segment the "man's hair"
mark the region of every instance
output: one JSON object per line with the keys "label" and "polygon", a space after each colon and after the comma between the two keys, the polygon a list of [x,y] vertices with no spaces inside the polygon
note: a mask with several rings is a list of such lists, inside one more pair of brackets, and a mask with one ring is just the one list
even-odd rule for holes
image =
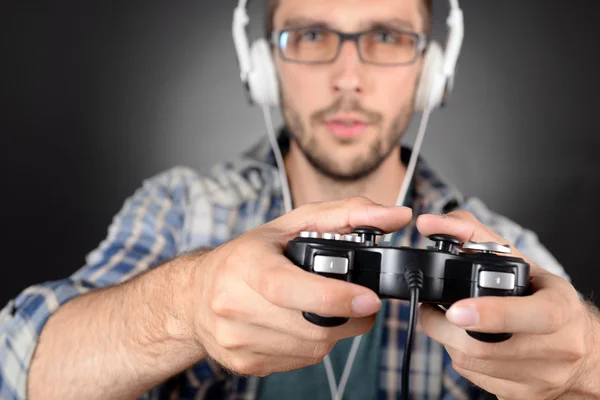
{"label": "man's hair", "polygon": [[[275,12],[279,3],[279,0],[266,0],[265,27],[265,36],[269,42],[273,31],[273,21]],[[432,4],[433,0],[421,0],[421,10],[423,17],[424,24],[423,25],[425,34],[430,34],[431,26]]]}

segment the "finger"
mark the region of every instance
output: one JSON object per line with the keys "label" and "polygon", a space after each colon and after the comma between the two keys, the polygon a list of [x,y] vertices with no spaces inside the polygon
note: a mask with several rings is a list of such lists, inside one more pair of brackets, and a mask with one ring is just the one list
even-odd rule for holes
{"label": "finger", "polygon": [[493,394],[499,398],[514,399],[531,399],[536,398],[531,396],[532,393],[526,384],[518,383],[508,380],[491,377],[486,375],[461,368],[453,364],[453,367],[456,372],[478,387],[483,389],[488,392]]}
{"label": "finger", "polygon": [[449,346],[444,346],[452,360],[452,364],[454,368],[459,368],[465,371],[469,371],[473,373],[485,375],[491,378],[503,379],[508,381],[519,382],[523,380],[531,379],[529,375],[530,371],[523,370],[523,367],[530,364],[521,360],[516,361],[508,360],[485,360],[479,359],[469,356],[462,352]]}
{"label": "finger", "polygon": [[359,318],[352,318],[342,325],[334,327],[322,327],[306,320],[300,311],[283,309],[279,308],[276,319],[270,318],[262,318],[262,313],[255,321],[256,324],[269,329],[277,330],[300,340],[317,341],[337,341],[345,338],[357,336],[367,333],[373,326],[375,322],[376,315]]}
{"label": "finger", "polygon": [[267,371],[268,369],[268,374],[275,372],[286,372],[295,370],[303,368],[317,364],[321,362],[323,358],[297,357],[287,357],[277,356],[275,357],[271,357],[266,366]]}
{"label": "finger", "polygon": [[295,357],[275,356],[247,351],[242,351],[234,353],[228,353],[222,350],[224,354],[220,354],[216,358],[222,366],[228,370],[240,375],[263,377],[275,372],[285,372],[302,368],[319,363],[323,360],[317,358]]}
{"label": "finger", "polygon": [[449,322],[442,311],[430,305],[424,304],[420,308],[419,316],[421,326],[426,335],[443,345],[451,347],[473,358],[484,360],[506,360],[543,359],[547,357],[549,344],[544,336],[539,336],[516,334],[506,341],[498,343],[488,343],[477,340],[468,335],[465,329],[460,328]]}
{"label": "finger", "polygon": [[355,228],[361,226],[371,226],[376,227],[387,233],[399,230],[408,224],[412,218],[412,209],[401,206],[384,206],[376,203],[364,197],[353,197],[353,198],[331,202],[313,203],[300,207],[272,222],[270,226],[275,226],[283,232],[282,245],[302,231],[349,233]]}
{"label": "finger", "polygon": [[491,241],[503,244],[508,244],[511,248],[512,252],[511,256],[522,258],[527,262],[532,264],[530,260],[519,250],[495,232],[490,229],[480,222],[472,213],[462,210],[458,210],[445,215],[423,214],[418,217],[416,223],[417,228],[422,235],[428,237],[434,234],[446,234],[455,237],[463,243],[468,241],[481,242]]}
{"label": "finger", "polygon": [[566,281],[550,273],[545,273],[532,276],[532,283],[534,290],[533,295],[522,297],[500,297],[488,296],[476,298],[463,299],[453,304],[446,313],[446,318],[456,326],[466,329],[484,332],[504,332],[538,334],[549,334],[554,333],[561,329],[568,323],[577,299],[577,294]]}
{"label": "finger", "polygon": [[374,314],[381,308],[381,302],[379,298],[372,290],[359,285],[310,273],[293,264],[283,255],[277,254],[268,257],[263,268],[245,268],[243,278],[250,287],[271,303],[284,308],[315,313],[324,316],[335,317],[363,317]]}
{"label": "finger", "polygon": [[239,351],[249,351],[266,355],[292,357],[322,358],[330,352],[336,342],[332,340],[310,340],[302,339],[271,329],[239,321],[222,319],[217,324],[214,333],[215,340],[220,347],[232,352]]}
{"label": "finger", "polygon": [[553,361],[548,359],[538,360],[516,360],[512,359],[504,360],[483,360],[471,357],[449,346],[445,346],[446,350],[450,356],[453,362],[453,366],[472,372],[507,381],[526,383],[531,387],[542,388],[550,382],[554,381],[557,386],[559,386],[570,377],[570,369],[566,368],[563,360],[557,361]]}
{"label": "finger", "polygon": [[[220,291],[218,297],[211,303],[211,308],[218,318],[228,319],[259,326],[284,333],[302,340],[317,341],[336,341],[344,338],[356,336],[366,333],[371,329],[375,321],[375,315],[359,318],[352,318],[343,325],[336,327],[321,327],[306,320],[300,310],[282,308],[271,303],[242,282],[238,284],[232,283],[228,286],[226,291]],[[214,324],[210,328],[214,330]]]}

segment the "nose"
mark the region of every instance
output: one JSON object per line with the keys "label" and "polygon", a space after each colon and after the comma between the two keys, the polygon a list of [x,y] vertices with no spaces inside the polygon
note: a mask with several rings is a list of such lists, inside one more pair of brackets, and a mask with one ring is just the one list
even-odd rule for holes
{"label": "nose", "polygon": [[337,94],[360,94],[364,92],[363,83],[364,85],[361,67],[361,62],[359,58],[357,46],[355,42],[347,41],[341,45],[340,53],[333,66],[332,79],[332,89]]}

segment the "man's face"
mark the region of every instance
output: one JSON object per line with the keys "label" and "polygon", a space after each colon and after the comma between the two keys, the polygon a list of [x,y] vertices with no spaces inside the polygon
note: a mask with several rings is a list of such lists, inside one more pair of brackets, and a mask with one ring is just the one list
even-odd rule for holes
{"label": "man's face", "polygon": [[[408,125],[413,109],[414,94],[421,66],[421,56],[413,64],[397,66],[384,66],[367,64],[360,61],[355,43],[347,40],[342,46],[338,57],[334,62],[326,64],[305,64],[293,63],[282,59],[276,49],[275,61],[280,80],[284,118],[297,144],[313,166],[326,175],[339,180],[353,180],[361,178],[374,171],[391,152]],[[280,0],[274,19],[274,30],[290,27],[309,26],[322,26],[348,33],[363,31],[376,27],[422,32],[423,23],[419,0]]]}

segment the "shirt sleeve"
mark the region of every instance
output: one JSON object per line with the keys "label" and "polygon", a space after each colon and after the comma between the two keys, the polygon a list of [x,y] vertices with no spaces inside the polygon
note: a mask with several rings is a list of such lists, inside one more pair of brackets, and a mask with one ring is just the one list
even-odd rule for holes
{"label": "shirt sleeve", "polygon": [[84,266],[67,278],[55,281],[42,283],[28,287],[6,305],[0,312],[0,399],[26,399],[27,378],[30,365],[41,332],[48,319],[59,307],[75,297],[92,290],[123,282],[168,259],[176,256],[183,224],[188,182],[193,176],[192,172],[182,168],[173,168],[146,181],[124,204],[109,226],[107,237],[86,257]]}

